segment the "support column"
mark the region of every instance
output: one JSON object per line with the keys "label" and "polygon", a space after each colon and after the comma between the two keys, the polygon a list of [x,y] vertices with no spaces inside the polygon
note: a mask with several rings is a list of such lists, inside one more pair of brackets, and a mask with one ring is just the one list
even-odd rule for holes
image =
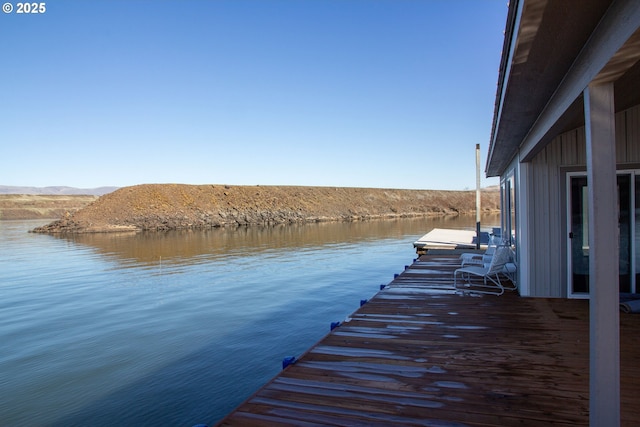
{"label": "support column", "polygon": [[589,85],[584,94],[588,184],[589,242],[590,336],[590,426],[620,426],[620,419],[619,288],[618,267],[619,263],[618,236],[615,138],[614,83],[606,83],[601,85]]}

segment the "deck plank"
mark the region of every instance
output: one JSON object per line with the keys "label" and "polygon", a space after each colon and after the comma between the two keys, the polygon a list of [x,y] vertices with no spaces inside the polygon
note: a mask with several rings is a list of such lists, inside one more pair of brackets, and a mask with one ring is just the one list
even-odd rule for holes
{"label": "deck plank", "polygon": [[[368,302],[302,356],[220,422],[220,426],[245,425],[362,425],[491,426],[588,425],[589,389],[588,300],[521,298],[512,290],[499,297],[461,295],[453,289],[453,270],[460,265],[457,256],[423,255]],[[622,426],[637,425],[640,411],[640,316],[621,313],[621,374]]]}

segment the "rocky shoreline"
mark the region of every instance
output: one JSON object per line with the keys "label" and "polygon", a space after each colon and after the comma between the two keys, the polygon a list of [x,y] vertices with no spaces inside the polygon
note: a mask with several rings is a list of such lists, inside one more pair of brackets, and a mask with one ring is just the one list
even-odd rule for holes
{"label": "rocky shoreline", "polygon": [[[392,218],[424,216],[470,214],[475,212],[475,191],[404,190],[333,187],[267,186],[194,185],[176,184],[146,184],[122,188],[105,195],[74,213],[67,212],[61,219],[33,230],[38,233],[68,233],[161,231],[177,229],[201,229],[232,226],[265,225],[329,221],[353,221]],[[483,213],[495,213],[499,208],[499,192],[494,189],[482,191]]]}

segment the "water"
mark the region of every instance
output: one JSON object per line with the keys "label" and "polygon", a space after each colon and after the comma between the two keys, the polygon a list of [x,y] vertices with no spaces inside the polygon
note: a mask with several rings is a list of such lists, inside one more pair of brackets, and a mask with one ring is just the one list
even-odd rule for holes
{"label": "water", "polygon": [[411,243],[434,227],[474,227],[474,217],[453,219],[413,219],[348,223],[337,223],[142,234],[99,234],[62,237],[26,233],[43,221],[0,221],[0,397],[0,425],[59,426],[111,426],[115,425],[192,426],[198,423],[214,424],[280,371],[284,356],[299,356],[328,332],[332,321],[341,321],[358,308],[360,299],[370,298],[416,256]]}

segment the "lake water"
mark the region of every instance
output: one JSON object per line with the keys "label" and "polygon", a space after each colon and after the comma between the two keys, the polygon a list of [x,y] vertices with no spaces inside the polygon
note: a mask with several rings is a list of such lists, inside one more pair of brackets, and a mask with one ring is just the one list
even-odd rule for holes
{"label": "lake water", "polygon": [[[328,332],[331,322],[343,320],[359,307],[359,300],[370,298],[416,257],[412,242],[435,227],[475,228],[475,216],[449,219],[412,219],[299,225],[142,234],[99,234],[62,237],[27,233],[47,221],[0,221],[0,426],[61,426],[192,426],[198,423],[214,424],[280,371],[283,357],[300,355]],[[494,216],[485,221],[487,226],[499,221]]]}

